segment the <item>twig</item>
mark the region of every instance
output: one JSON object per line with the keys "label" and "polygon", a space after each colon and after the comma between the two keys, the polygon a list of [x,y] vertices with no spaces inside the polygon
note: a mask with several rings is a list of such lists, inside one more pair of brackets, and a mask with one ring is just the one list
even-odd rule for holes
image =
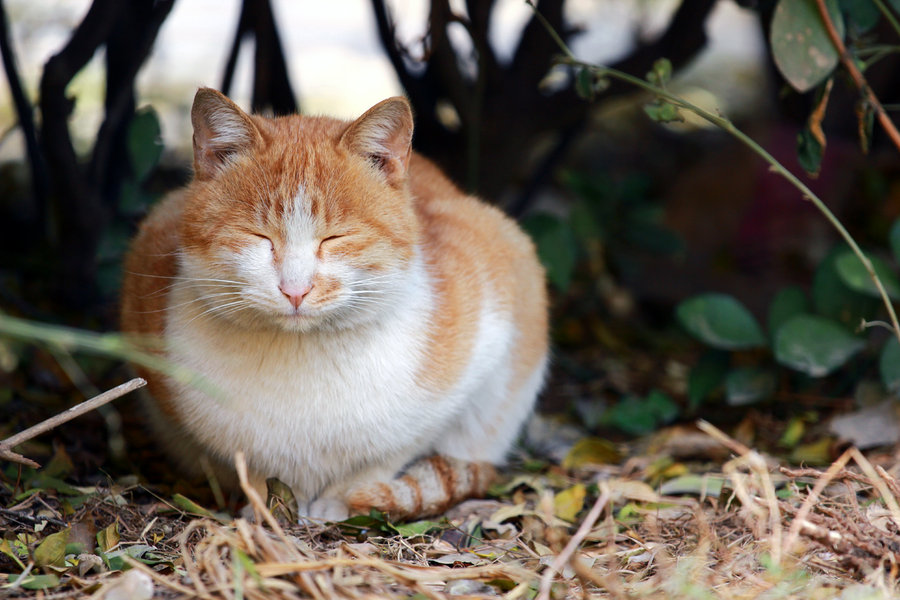
{"label": "twig", "polygon": [[11,451],[12,448],[41,434],[51,430],[66,422],[93,410],[145,385],[146,381],[141,378],[135,378],[95,397],[79,404],[42,422],[12,436],[0,442],[0,459],[23,464],[37,469],[39,464],[18,454]]}
{"label": "twig", "polygon": [[250,484],[248,474],[245,456],[241,450],[235,453],[234,461],[239,480],[240,486],[244,492],[253,508],[258,520],[260,518],[266,521],[275,533],[282,541],[291,552],[292,558],[299,561],[301,558],[296,549],[296,545],[290,542],[285,533],[276,520],[255,488]]}
{"label": "twig", "polygon": [[850,461],[852,448],[844,452],[826,471],[819,479],[799,510],[794,518],[783,547],[785,553],[790,553],[792,546],[796,543],[801,528],[817,499],[822,491],[835,476]]}
{"label": "twig", "polygon": [[562,551],[545,571],[541,579],[540,590],[536,600],[550,600],[550,588],[554,572],[559,572],[572,557],[578,547],[591,530],[599,517],[603,509],[610,500],[611,492],[606,484],[601,484],[602,493],[576,532],[569,541]]}
{"label": "twig", "polygon": [[893,144],[900,150],[900,134],[893,123],[874,92],[870,87],[862,73],[856,65],[847,50],[831,19],[824,0],[816,0],[816,5],[828,35],[839,55],[841,61],[857,87],[865,96],[867,101],[874,109],[883,128],[890,138]]}

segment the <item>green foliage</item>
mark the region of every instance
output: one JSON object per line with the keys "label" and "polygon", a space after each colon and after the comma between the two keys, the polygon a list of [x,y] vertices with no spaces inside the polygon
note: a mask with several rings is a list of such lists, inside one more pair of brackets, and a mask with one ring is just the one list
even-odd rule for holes
{"label": "green foliage", "polygon": [[676,309],[677,318],[684,328],[696,338],[714,348],[724,350],[733,350],[754,348],[764,346],[766,339],[759,325],[747,309],[733,297],[722,294],[705,294],[684,301]]}
{"label": "green foliage", "polygon": [[627,396],[606,411],[600,420],[603,424],[614,427],[633,435],[647,434],[662,425],[673,421],[679,414],[678,405],[666,394],[657,390],[653,390],[645,397],[633,396]]}
{"label": "green foliage", "polygon": [[688,380],[688,391],[689,409],[693,412],[697,410],[702,402],[723,385],[729,368],[729,353],[717,350],[710,350],[702,355],[690,372]]}
{"label": "green foliage", "polygon": [[882,381],[888,391],[895,393],[900,393],[900,343],[896,338],[890,337],[883,347],[880,355],[879,366]]}
{"label": "green foliage", "polygon": [[872,29],[880,21],[881,14],[876,4],[870,0],[839,0],[838,4],[841,12],[844,16],[848,25],[854,28],[858,33],[865,33]]}
{"label": "green foliage", "polygon": [[562,175],[563,183],[573,196],[574,200],[567,215],[543,213],[535,214],[523,219],[522,226],[531,235],[551,283],[562,293],[568,290],[580,265],[588,266],[594,272],[609,269],[618,272],[633,270],[632,256],[636,253],[672,254],[682,248],[681,240],[661,224],[663,214],[661,208],[651,194],[647,179],[631,175],[617,181],[603,175],[569,172]]}
{"label": "green foliage", "polygon": [[803,169],[808,173],[817,174],[819,170],[824,153],[825,148],[821,142],[813,133],[809,127],[804,127],[798,135],[797,152],[798,161]]}
{"label": "green foliage", "polygon": [[[687,395],[693,409],[724,387],[726,401],[733,406],[767,400],[776,392],[779,379],[777,365],[813,378],[824,377],[841,369],[866,348],[867,340],[862,334],[854,333],[865,320],[876,317],[880,306],[877,288],[859,258],[842,243],[828,253],[816,269],[812,289],[812,302],[803,289],[792,285],[777,292],[769,306],[767,324],[768,335],[764,337],[747,309],[732,297],[719,294],[705,294],[683,301],[676,309],[677,319],[688,333],[714,350],[703,355],[689,373]],[[900,344],[891,336],[880,351],[879,366],[882,381],[887,391],[900,391]],[[900,298],[900,282],[892,265],[871,253],[866,255],[891,298]],[[743,359],[741,366],[731,366],[736,361],[724,350],[737,351],[755,350],[766,347],[767,352]],[[890,229],[889,240],[893,251],[900,247],[900,219]]]}
{"label": "green foliage", "polygon": [[774,336],[780,327],[790,318],[810,311],[810,303],[805,293],[800,287],[794,286],[790,286],[781,290],[777,293],[769,307],[768,324],[768,331],[770,336]]}
{"label": "green foliage", "polygon": [[129,162],[131,167],[131,176],[123,181],[120,190],[117,212],[120,217],[104,233],[97,252],[98,282],[101,292],[108,297],[112,295],[121,287],[121,259],[127,250],[132,231],[127,221],[143,215],[155,200],[155,196],[147,192],[144,187],[149,176],[159,163],[163,149],[161,138],[161,126],[155,110],[150,105],[137,111],[129,127],[126,142]]}
{"label": "green foliage", "polygon": [[[835,260],[835,267],[839,276],[844,284],[854,291],[876,298],[880,298],[880,293],[874,281],[860,260],[853,252],[846,250],[837,256]],[[893,300],[900,299],[900,282],[890,268],[887,263],[874,256],[867,256],[874,270],[889,296]]]}
{"label": "green foliage", "polygon": [[775,358],[779,363],[813,377],[825,376],[844,364],[853,356],[864,348],[865,342],[848,331],[841,325],[825,317],[810,315],[799,315],[792,318],[779,328],[775,336],[774,345]]}
{"label": "green foliage", "polygon": [[[779,0],[772,19],[769,39],[773,57],[776,65],[781,73],[794,89],[800,92],[809,91],[828,77],[839,63],[838,53],[831,41],[816,7],[815,0]],[[826,4],[831,18],[840,36],[844,35],[844,23],[836,0],[827,0]]]}
{"label": "green foliage", "polygon": [[725,379],[726,397],[728,405],[737,406],[755,403],[770,398],[776,390],[777,382],[777,375],[773,369],[763,366],[739,367],[728,372]]}
{"label": "green foliage", "polygon": [[578,244],[573,232],[573,227],[564,219],[547,214],[537,214],[523,222],[523,226],[535,242],[539,257],[546,270],[549,281],[560,291],[568,290],[576,264],[578,252]]}
{"label": "green foliage", "polygon": [[127,141],[128,151],[134,178],[138,182],[143,182],[158,163],[163,150],[161,138],[161,127],[156,112],[152,107],[148,106],[137,111],[129,127]]}

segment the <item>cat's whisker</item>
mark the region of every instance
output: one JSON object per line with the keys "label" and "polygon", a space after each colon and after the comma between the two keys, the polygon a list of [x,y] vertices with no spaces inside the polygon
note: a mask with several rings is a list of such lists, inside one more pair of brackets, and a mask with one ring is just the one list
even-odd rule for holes
{"label": "cat's whisker", "polygon": [[207,283],[188,283],[176,282],[144,295],[138,296],[142,298],[152,298],[161,294],[165,294],[169,291],[176,287],[188,290],[193,290],[199,288],[208,288],[233,289],[240,290],[246,286],[235,284]]}
{"label": "cat's whisker", "polygon": [[232,297],[236,296],[240,297],[243,293],[239,291],[234,291],[232,292],[223,292],[203,295],[188,301],[183,302],[157,310],[151,311],[145,311],[146,313],[163,312],[200,302],[209,301],[215,298],[220,298],[224,296],[230,296]]}
{"label": "cat's whisker", "polygon": [[[215,305],[208,308],[195,316],[186,323],[189,324],[196,320],[209,314],[214,313],[218,316],[222,316],[248,307],[252,307],[254,305],[242,299],[236,301],[230,302],[220,305]],[[229,308],[233,308],[233,310],[226,311],[224,310]]]}
{"label": "cat's whisker", "polygon": [[188,277],[182,276],[170,276],[153,274],[141,273],[129,271],[124,271],[128,274],[143,277],[158,279],[163,279],[179,281],[202,282],[208,282],[227,283],[239,285],[247,285],[247,282],[236,281],[227,279]]}

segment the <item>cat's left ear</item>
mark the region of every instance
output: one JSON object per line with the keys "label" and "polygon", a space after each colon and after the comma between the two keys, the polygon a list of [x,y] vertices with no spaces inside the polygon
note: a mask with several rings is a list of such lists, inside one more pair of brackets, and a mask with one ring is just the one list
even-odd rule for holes
{"label": "cat's left ear", "polygon": [[194,166],[197,179],[211,178],[234,161],[237,157],[250,151],[261,142],[262,136],[252,119],[233,102],[221,93],[210,88],[200,88],[195,96],[191,112],[193,131]]}
{"label": "cat's left ear", "polygon": [[405,180],[410,160],[413,125],[412,112],[408,101],[400,96],[387,99],[377,104],[352,123],[342,137],[340,143],[345,145],[350,151],[374,161],[391,185],[396,185]]}

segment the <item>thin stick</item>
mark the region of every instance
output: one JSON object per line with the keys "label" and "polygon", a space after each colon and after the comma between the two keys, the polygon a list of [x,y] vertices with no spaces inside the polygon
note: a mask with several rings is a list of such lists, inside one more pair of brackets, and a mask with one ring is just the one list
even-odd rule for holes
{"label": "thin stick", "polygon": [[237,451],[234,457],[235,467],[238,475],[240,486],[244,492],[253,508],[257,518],[266,521],[275,533],[282,541],[290,552],[291,558],[298,561],[302,559],[298,552],[296,545],[292,543],[287,537],[285,533],[276,520],[255,488],[250,484],[249,479],[245,456],[243,451]]}
{"label": "thin stick", "polygon": [[875,110],[880,123],[894,145],[900,150],[900,134],[893,123],[877,97],[847,51],[845,46],[832,21],[824,0],[816,0],[817,8],[826,30],[845,68],[860,91]]}
{"label": "thin stick", "polygon": [[146,385],[146,381],[141,378],[135,378],[73,407],[0,442],[0,459],[24,464],[36,468],[41,465],[11,451],[12,448],[41,434],[51,430],[66,422],[106,404],[130,392]]}
{"label": "thin stick", "polygon": [[849,448],[835,461],[831,465],[818,480],[799,510],[794,517],[787,537],[784,543],[784,554],[790,553],[799,536],[801,528],[813,506],[824,489],[831,481],[840,470],[844,468],[853,455]]}
{"label": "thin stick", "polygon": [[584,539],[591,530],[599,517],[603,509],[609,501],[611,494],[607,485],[601,483],[603,491],[578,529],[561,552],[554,560],[541,577],[540,590],[537,600],[550,600],[550,588],[554,572],[559,572],[572,557],[574,553]]}

